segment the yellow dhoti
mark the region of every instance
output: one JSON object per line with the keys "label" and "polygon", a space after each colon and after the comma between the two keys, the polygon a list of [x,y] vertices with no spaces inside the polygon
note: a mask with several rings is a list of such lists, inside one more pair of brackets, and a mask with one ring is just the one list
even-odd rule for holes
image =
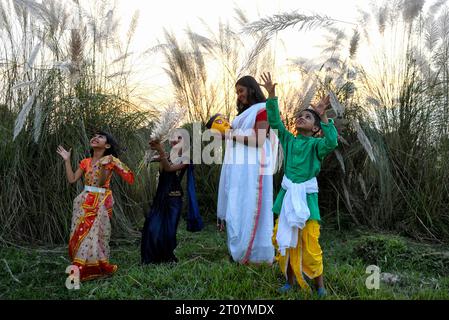
{"label": "yellow dhoti", "polygon": [[309,286],[303,277],[303,272],[309,279],[313,279],[323,274],[322,250],[319,244],[320,228],[318,221],[314,220],[308,220],[305,226],[302,230],[298,228],[298,240],[296,248],[290,248],[286,250],[285,256],[281,256],[277,244],[276,238],[279,220],[278,218],[273,232],[272,241],[276,249],[276,260],[279,264],[281,270],[287,279],[287,274],[288,262],[300,287],[307,290]]}

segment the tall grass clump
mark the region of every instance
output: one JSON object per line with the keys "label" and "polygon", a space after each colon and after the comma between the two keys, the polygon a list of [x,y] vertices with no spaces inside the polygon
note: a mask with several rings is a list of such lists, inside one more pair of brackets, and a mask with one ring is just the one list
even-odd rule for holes
{"label": "tall grass clump", "polygon": [[[277,15],[249,25],[256,25],[258,29],[269,28],[271,32],[282,30],[300,23],[300,29],[318,24],[330,37],[326,40],[320,60],[308,61],[300,58],[292,61],[301,70],[304,84],[293,107],[283,106],[286,120],[294,116],[295,108],[305,106],[318,96],[328,93],[334,94],[331,113],[336,117],[340,146],[326,161],[321,177],[320,200],[326,218],[335,217],[339,228],[347,222],[379,229],[395,230],[422,240],[440,241],[449,239],[448,190],[448,128],[447,124],[449,95],[448,62],[449,9],[443,0],[426,5],[424,0],[410,1],[396,1],[373,5],[370,12],[361,12],[359,21],[350,30],[332,19],[326,20],[324,16],[307,17],[296,14]],[[277,23],[268,25],[269,21]]]}
{"label": "tall grass clump", "polygon": [[[113,186],[115,201],[113,225],[115,236],[134,234],[148,205],[147,183],[150,178],[147,171],[141,169],[146,138],[150,135],[146,127],[151,111],[144,111],[131,102],[132,97],[126,83],[130,73],[127,46],[119,45],[116,34],[117,20],[114,11],[103,1],[93,8],[87,9],[77,2],[14,0],[1,0],[0,5],[0,36],[2,43],[0,50],[0,138],[1,142],[0,159],[0,175],[2,183],[0,197],[0,239],[7,242],[42,243],[66,242],[69,232],[73,198],[83,189],[81,181],[70,187],[66,181],[64,165],[55,152],[59,143],[72,150],[72,166],[76,167],[82,158],[89,156],[89,140],[94,131],[101,128],[112,133],[126,150],[121,157],[132,169],[139,172],[139,178],[134,186],[126,186],[118,179],[114,179]],[[132,21],[127,41],[131,41],[137,18]],[[123,57],[109,64],[111,56]]]}

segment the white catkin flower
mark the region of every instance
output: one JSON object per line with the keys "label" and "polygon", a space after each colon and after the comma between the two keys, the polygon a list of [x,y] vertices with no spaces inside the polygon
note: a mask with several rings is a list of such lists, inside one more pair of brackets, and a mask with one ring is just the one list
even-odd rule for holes
{"label": "white catkin flower", "polygon": [[335,112],[338,117],[343,117],[344,111],[345,111],[345,107],[339,102],[334,92],[330,91],[329,93],[331,106]]}
{"label": "white catkin flower", "polygon": [[39,42],[34,48],[26,64],[25,71],[26,72],[30,70],[33,67],[34,63],[35,60],[41,47],[41,43]]}
{"label": "white catkin flower", "polygon": [[37,86],[24,104],[17,118],[16,119],[14,129],[13,139],[14,141],[22,130],[27,119],[30,111],[35,101],[35,99],[40,88],[41,87]]}
{"label": "white catkin flower", "polygon": [[36,83],[36,80],[32,80],[32,81],[21,82],[16,84],[12,87],[12,90],[16,90],[22,88],[30,86]]}
{"label": "white catkin flower", "polygon": [[[163,143],[172,133],[178,126],[184,118],[186,113],[181,107],[177,106],[171,106],[166,108],[157,122],[155,127],[152,132],[150,136],[150,141],[158,140]],[[156,151],[152,150],[146,150],[144,158],[144,163],[149,164],[156,154]]]}
{"label": "white catkin flower", "polygon": [[367,153],[371,160],[371,161],[376,162],[376,160],[374,154],[373,148],[368,138],[363,130],[360,125],[358,121],[353,121],[353,125],[357,132],[357,135],[358,139]]}
{"label": "white catkin flower", "polygon": [[153,150],[146,150],[144,156],[143,162],[147,165],[151,162],[152,158],[154,155],[154,154]]}
{"label": "white catkin flower", "polygon": [[334,151],[334,152],[336,156],[337,160],[338,160],[343,173],[344,174],[346,173],[344,161],[342,154],[337,150]]}
{"label": "white catkin flower", "polygon": [[162,142],[166,140],[172,132],[178,125],[183,119],[186,113],[181,107],[177,106],[173,106],[167,108],[162,114],[153,131],[150,137],[151,140],[158,140]]}
{"label": "white catkin flower", "polygon": [[314,81],[307,91],[307,92],[304,96],[304,98],[301,104],[301,110],[304,109],[308,108],[312,101],[312,100],[316,93],[317,87],[316,81]]}
{"label": "white catkin flower", "polygon": [[42,124],[43,120],[42,107],[39,100],[37,100],[36,105],[34,109],[35,117],[34,122],[33,135],[35,143],[38,143],[42,130]]}

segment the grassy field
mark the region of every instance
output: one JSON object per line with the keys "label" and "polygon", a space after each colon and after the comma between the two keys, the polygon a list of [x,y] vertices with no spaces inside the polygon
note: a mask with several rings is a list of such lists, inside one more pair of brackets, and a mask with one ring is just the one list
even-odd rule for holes
{"label": "grassy field", "polygon": [[[0,299],[317,299],[317,297],[306,294],[297,289],[283,295],[276,291],[284,282],[278,266],[242,266],[229,261],[226,245],[225,233],[218,233],[211,223],[201,233],[188,233],[182,221],[178,230],[178,246],[176,253],[180,261],[176,264],[140,266],[139,238],[116,240],[111,243],[112,251],[111,262],[119,264],[119,272],[111,278],[82,283],[80,290],[67,290],[64,284],[67,276],[64,272],[69,263],[66,247],[26,248],[12,246],[0,248]],[[327,299],[449,299],[449,248],[440,245],[418,244],[394,235],[369,233],[365,231],[340,232],[325,226],[322,228],[321,243],[324,251],[325,271],[325,280],[328,293]],[[391,273],[399,277],[399,281],[392,283],[381,281],[379,290],[367,290],[365,283],[367,276],[366,267],[371,264],[377,264],[382,272]]]}

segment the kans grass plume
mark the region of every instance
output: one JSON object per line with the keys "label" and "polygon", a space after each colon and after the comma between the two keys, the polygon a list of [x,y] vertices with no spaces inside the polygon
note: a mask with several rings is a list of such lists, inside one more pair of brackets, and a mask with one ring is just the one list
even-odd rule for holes
{"label": "kans grass plume", "polygon": [[292,27],[297,27],[299,31],[304,29],[308,30],[319,27],[329,27],[337,21],[329,17],[316,14],[314,15],[306,15],[293,11],[295,12],[278,14],[264,18],[258,20],[247,24],[243,28],[243,32],[249,34],[256,34],[260,32],[264,33],[268,36],[274,35],[277,32]]}
{"label": "kans grass plume", "polygon": [[[158,119],[154,128],[150,136],[150,141],[154,141],[158,140],[162,143],[166,141],[182,121],[184,119],[186,112],[182,107],[178,106],[170,106],[162,113],[160,118]],[[148,150],[145,154],[144,163],[148,164],[155,155],[155,150]]]}

